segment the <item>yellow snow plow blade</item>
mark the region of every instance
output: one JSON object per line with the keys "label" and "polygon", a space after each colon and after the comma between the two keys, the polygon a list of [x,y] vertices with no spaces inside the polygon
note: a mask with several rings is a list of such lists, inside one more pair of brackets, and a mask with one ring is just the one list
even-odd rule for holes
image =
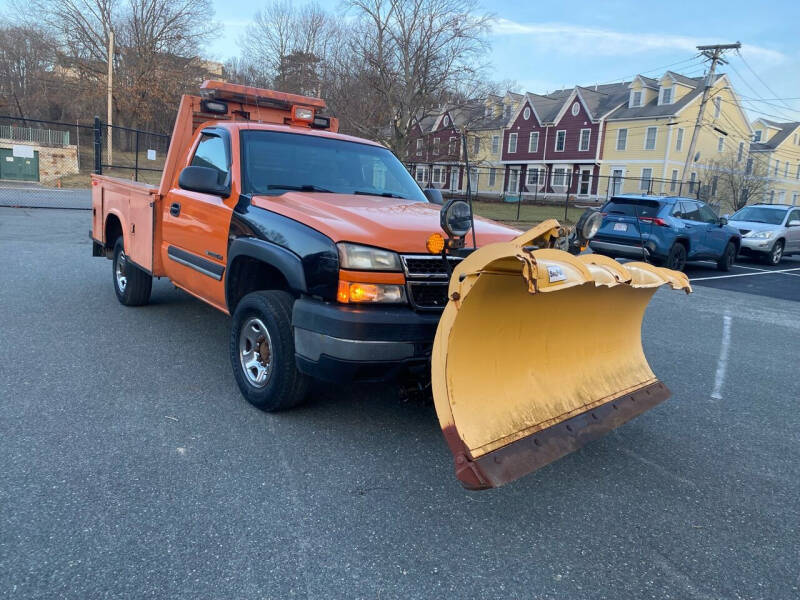
{"label": "yellow snow plow blade", "polygon": [[456,476],[468,489],[484,489],[508,483],[581,447],[666,399],[670,392],[654,375],[644,356],[641,341],[642,320],[648,302],[661,284],[692,292],[685,274],[639,262],[622,265],[611,259],[593,254],[576,256],[551,248],[535,249],[532,244],[546,245],[559,229],[556,221],[548,221],[510,242],[489,245],[472,253],[454,270],[449,287],[449,299],[438,328],[432,353],[432,382],[435,405],[443,432],[455,459]]}

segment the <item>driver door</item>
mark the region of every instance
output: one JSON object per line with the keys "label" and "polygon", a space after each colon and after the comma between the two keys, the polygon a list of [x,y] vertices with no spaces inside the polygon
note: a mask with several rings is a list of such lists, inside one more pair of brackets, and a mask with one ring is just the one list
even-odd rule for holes
{"label": "driver door", "polygon": [[[233,205],[232,194],[225,198],[215,195],[186,190],[176,187],[169,191],[162,205],[162,217],[163,229],[161,255],[167,276],[178,286],[226,312],[224,286],[224,272],[226,267],[228,238]],[[213,168],[218,172],[218,183],[231,182],[231,155],[230,136],[226,130],[208,128],[202,132],[195,148],[189,165]]]}
{"label": "driver door", "polygon": [[703,244],[703,253],[715,259],[719,259],[724,251],[730,236],[725,227],[719,225],[719,219],[714,211],[706,203],[699,203],[699,214],[700,218],[705,224],[705,232]]}

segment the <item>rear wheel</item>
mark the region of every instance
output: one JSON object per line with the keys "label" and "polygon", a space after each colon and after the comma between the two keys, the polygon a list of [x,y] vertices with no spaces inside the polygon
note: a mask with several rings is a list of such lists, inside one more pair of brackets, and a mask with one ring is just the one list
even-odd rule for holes
{"label": "rear wheel", "polygon": [[674,270],[681,271],[685,268],[687,254],[685,246],[680,243],[675,243],[670,250],[666,258],[664,266]]}
{"label": "rear wheel", "polygon": [[114,246],[112,265],[113,282],[116,295],[120,303],[127,306],[139,306],[147,304],[150,298],[152,286],[152,276],[128,260],[124,250],[124,242],[122,237],[118,237]]}
{"label": "rear wheel", "polygon": [[775,266],[779,264],[783,257],[784,244],[783,240],[778,240],[764,258],[764,260],[767,264]]}
{"label": "rear wheel", "polygon": [[291,318],[294,299],[288,292],[274,290],[253,292],[247,295],[238,303],[232,318],[229,350],[234,376],[242,394],[248,402],[261,409],[269,412],[289,409],[303,402],[308,394],[309,378],[297,371]]}
{"label": "rear wheel", "polygon": [[725,272],[729,271],[733,264],[735,260],[736,252],[736,247],[733,242],[729,242],[726,247],[722,255],[718,261],[717,264],[718,269]]}

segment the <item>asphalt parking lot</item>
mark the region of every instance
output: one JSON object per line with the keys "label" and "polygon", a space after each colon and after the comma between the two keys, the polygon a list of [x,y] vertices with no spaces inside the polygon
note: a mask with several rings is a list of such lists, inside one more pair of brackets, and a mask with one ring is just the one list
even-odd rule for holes
{"label": "asphalt parking lot", "polygon": [[[316,387],[309,405],[275,416],[252,409],[239,395],[227,362],[228,318],[162,281],[155,282],[150,306],[126,309],[114,299],[109,261],[91,257],[89,212],[0,208],[0,465],[0,598],[292,598],[779,599],[800,597],[800,377],[800,259],[787,259],[780,268],[799,270],[711,280],[722,273],[700,264],[689,269],[694,294],[659,290],[648,309],[643,330],[645,352],[654,370],[673,391],[673,398],[584,449],[504,488],[478,493],[465,492],[453,477],[451,460],[431,405],[403,401],[393,388],[384,386]],[[742,263],[729,276],[766,268],[756,263]]]}

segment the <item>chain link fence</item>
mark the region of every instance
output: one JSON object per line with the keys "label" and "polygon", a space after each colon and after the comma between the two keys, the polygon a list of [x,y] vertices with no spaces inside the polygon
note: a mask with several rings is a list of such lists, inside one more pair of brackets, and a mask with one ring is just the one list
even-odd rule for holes
{"label": "chain link fence", "polygon": [[117,126],[109,126],[96,119],[90,124],[30,119],[0,115],[0,206],[47,208],[66,208],[87,209],[91,207],[91,173],[97,173],[154,184],[159,184],[169,143],[169,135]]}

